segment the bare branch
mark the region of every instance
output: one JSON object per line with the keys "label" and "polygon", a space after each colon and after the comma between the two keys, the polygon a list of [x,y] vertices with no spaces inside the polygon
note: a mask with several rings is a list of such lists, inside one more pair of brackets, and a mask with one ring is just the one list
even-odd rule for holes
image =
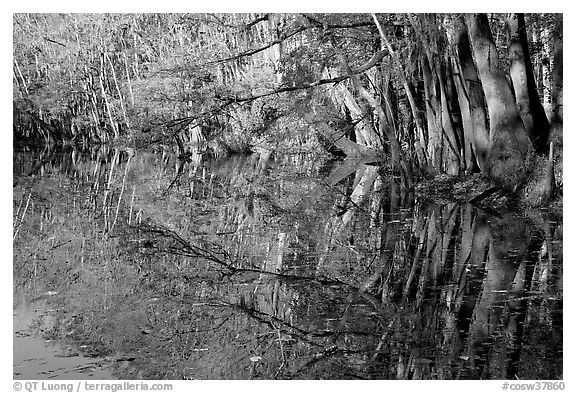
{"label": "bare branch", "polygon": [[57,44],[64,47],[68,47],[65,44],[61,43],[46,37],[43,37],[45,40],[50,42],[53,43]]}
{"label": "bare branch", "polygon": [[253,26],[263,21],[265,21],[269,19],[269,14],[265,14],[248,23],[244,26],[240,28],[240,31],[248,30],[249,29]]}
{"label": "bare branch", "polygon": [[390,53],[386,50],[375,53],[370,60],[358,68],[350,69],[350,74],[340,76],[328,79],[321,79],[313,82],[295,86],[287,86],[274,89],[270,89],[259,93],[254,94],[250,93],[242,96],[233,96],[225,97],[221,105],[203,112],[194,116],[176,119],[163,124],[168,127],[185,126],[195,120],[210,116],[223,110],[233,104],[237,104],[251,101],[280,93],[307,89],[327,84],[333,84],[341,82],[366,71],[380,62],[383,58]]}
{"label": "bare branch", "polygon": [[347,24],[328,24],[324,25],[317,20],[305,15],[310,24],[305,26],[301,26],[291,32],[285,33],[279,38],[268,43],[261,47],[245,51],[230,57],[214,61],[206,64],[215,64],[238,59],[242,57],[250,56],[265,50],[277,44],[279,44],[291,37],[306,30],[314,28],[340,29],[347,28],[353,28],[371,26],[371,22],[363,22]]}

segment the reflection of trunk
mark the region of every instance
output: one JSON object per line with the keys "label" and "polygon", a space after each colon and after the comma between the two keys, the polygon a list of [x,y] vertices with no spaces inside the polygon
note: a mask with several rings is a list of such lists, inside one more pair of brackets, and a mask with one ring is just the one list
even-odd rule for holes
{"label": "reflection of trunk", "polygon": [[262,175],[266,169],[268,165],[268,163],[272,154],[272,150],[264,150],[259,156],[257,167],[255,171],[254,171],[256,175]]}
{"label": "reflection of trunk", "polygon": [[[454,255],[450,249],[450,244],[453,243],[454,229],[456,225],[456,218],[458,214],[458,209],[456,204],[447,204],[442,210],[441,232],[439,233],[440,247],[437,248],[440,258],[435,261],[433,269],[434,274],[433,277],[434,286],[442,285],[444,279],[448,278],[444,276],[444,270],[447,265],[452,266],[454,265],[448,261],[449,253],[453,259]],[[439,282],[436,280],[443,280]]]}
{"label": "reflection of trunk", "polygon": [[468,14],[467,19],[469,34],[483,89],[486,99],[490,121],[490,147],[488,163],[488,174],[495,183],[509,189],[514,189],[525,180],[529,169],[527,160],[530,150],[530,144],[514,102],[514,98],[508,84],[505,72],[500,67],[496,47],[493,40],[486,14]]}
{"label": "reflection of trunk", "polygon": [[115,166],[119,158],[119,154],[120,154],[118,149],[114,149],[114,155],[110,166],[108,179],[106,187],[104,191],[103,203],[102,204],[104,220],[106,230],[110,230],[110,221],[109,223],[110,218],[109,216],[111,207],[108,202],[109,195],[113,192],[111,187]]}
{"label": "reflection of trunk", "polygon": [[537,91],[528,49],[528,44],[526,32],[526,27],[523,14],[512,14],[508,19],[508,27],[510,31],[509,56],[510,56],[510,74],[513,84],[517,107],[523,122],[525,130],[537,151],[542,153],[547,143],[550,126]]}
{"label": "reflection of trunk", "polygon": [[126,163],[125,169],[119,196],[118,199],[115,216],[114,215],[114,220],[110,227],[109,231],[112,231],[117,221],[120,209],[120,205],[122,201],[123,196],[126,186],[126,180],[129,168],[130,168],[130,162],[133,155],[133,151],[129,149],[128,154],[128,159]]}
{"label": "reflection of trunk", "polygon": [[485,278],[482,284],[482,292],[475,307],[470,324],[470,328],[468,340],[470,355],[474,360],[473,364],[476,372],[474,376],[475,379],[491,378],[490,371],[485,369],[484,366],[488,362],[488,358],[491,346],[493,342],[493,336],[497,327],[502,311],[500,303],[504,300],[504,292],[507,288],[506,275],[506,268],[503,263],[497,259],[494,253],[494,244],[491,240],[489,250],[489,254],[485,270]]}
{"label": "reflection of trunk", "polygon": [[413,232],[418,240],[416,248],[416,252],[412,262],[412,266],[409,274],[404,286],[402,300],[402,304],[406,304],[407,301],[410,294],[412,283],[416,275],[416,273],[420,263],[421,255],[424,250],[424,243],[426,238],[428,223],[425,216],[419,213],[416,220],[413,225]]}
{"label": "reflection of trunk", "polygon": [[[364,172],[358,183],[355,187],[350,198],[351,201],[355,207],[360,205],[367,195],[371,190],[375,180],[378,175],[378,166],[365,166]],[[342,228],[346,227],[352,218],[355,212],[355,208],[349,208],[342,218]]]}
{"label": "reflection of trunk", "polygon": [[[378,167],[364,165],[357,170],[357,175],[353,185],[353,190],[349,198],[345,196],[335,203],[335,215],[328,220],[324,227],[324,238],[320,245],[319,258],[316,270],[316,275],[321,275],[327,255],[355,215],[356,209],[362,205],[366,197],[373,187],[375,181],[378,176]],[[342,216],[342,206],[348,205]]]}
{"label": "reflection of trunk", "polygon": [[[462,228],[468,233],[465,240],[464,235],[462,240],[469,244],[469,252],[465,260],[467,263],[463,278],[460,284],[460,293],[462,293],[462,299],[458,299],[458,314],[456,324],[459,330],[462,340],[468,340],[469,344],[475,337],[468,338],[478,329],[472,323],[479,297],[482,292],[482,279],[484,275],[487,256],[487,251],[489,239],[489,229],[488,225],[482,217],[478,216],[469,225],[471,226]],[[478,378],[478,374],[464,377]],[[461,260],[465,257],[461,253]],[[471,362],[475,365],[475,359]],[[480,358],[478,360],[482,361],[484,359]],[[472,239],[468,238],[471,234]],[[465,213],[465,217],[469,214]]]}
{"label": "reflection of trunk", "polygon": [[[521,265],[529,249],[524,240],[530,237],[529,228],[524,220],[511,216],[502,219],[492,219],[490,229],[490,239],[488,257],[483,284],[482,293],[474,310],[470,330],[469,345],[472,352],[471,356],[478,360],[476,378],[491,378],[504,376],[485,374],[492,372],[488,366],[483,371],[483,365],[492,361],[486,347],[497,337],[499,328],[509,291],[519,290],[523,286],[526,270]],[[520,265],[520,269],[515,268]],[[515,283],[515,279],[519,281]]]}
{"label": "reflection of trunk", "polygon": [[[274,316],[278,316],[280,309],[279,298],[281,294],[281,285],[280,281],[276,279],[268,283],[263,279],[267,276],[264,274],[260,274],[260,281],[265,283],[258,289],[264,296],[261,302],[257,302],[259,306],[259,310],[262,311],[268,312]],[[267,272],[277,273],[281,273],[283,266],[283,260],[287,245],[287,232],[280,232],[277,237],[278,241],[276,245],[272,246],[266,256],[264,263],[263,270]]]}
{"label": "reflection of trunk", "polygon": [[525,257],[521,262],[512,283],[511,292],[516,299],[510,299],[508,306],[508,320],[506,328],[506,335],[510,340],[509,346],[508,363],[506,370],[506,378],[511,379],[518,377],[520,369],[520,359],[522,350],[524,327],[526,323],[527,309],[527,301],[524,297],[529,287],[534,271],[535,263],[542,240],[537,237],[533,237]]}

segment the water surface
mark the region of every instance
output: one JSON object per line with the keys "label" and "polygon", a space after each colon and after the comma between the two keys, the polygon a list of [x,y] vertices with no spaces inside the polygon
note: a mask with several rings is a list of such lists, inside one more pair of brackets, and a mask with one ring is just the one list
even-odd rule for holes
{"label": "water surface", "polygon": [[[47,311],[35,318],[29,331],[35,338],[57,342],[84,357],[95,356],[105,362],[114,379],[562,379],[562,219],[547,212],[486,212],[468,204],[434,203],[401,191],[396,178],[371,165],[345,163],[301,155],[284,156],[265,153],[217,159],[194,155],[190,162],[182,162],[168,149],[151,152],[104,148],[88,150],[29,149],[14,152],[14,284],[15,306],[37,307],[39,301]],[[67,379],[65,372],[53,377]]]}

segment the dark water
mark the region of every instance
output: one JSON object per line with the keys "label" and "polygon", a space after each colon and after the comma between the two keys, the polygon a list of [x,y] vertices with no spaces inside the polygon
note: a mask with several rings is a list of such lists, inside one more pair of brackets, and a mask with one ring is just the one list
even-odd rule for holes
{"label": "dark water", "polygon": [[[14,304],[16,316],[21,308],[45,310],[34,315],[26,329],[42,346],[48,339],[77,353],[81,362],[96,359],[91,372],[109,372],[111,378],[132,379],[562,379],[562,218],[543,211],[496,214],[453,203],[433,203],[400,191],[397,179],[373,166],[348,164],[305,156],[271,156],[264,153],[219,160],[196,156],[183,165],[170,150],[147,153],[103,148],[98,150],[31,150],[14,152]],[[57,373],[50,378],[68,378]]]}

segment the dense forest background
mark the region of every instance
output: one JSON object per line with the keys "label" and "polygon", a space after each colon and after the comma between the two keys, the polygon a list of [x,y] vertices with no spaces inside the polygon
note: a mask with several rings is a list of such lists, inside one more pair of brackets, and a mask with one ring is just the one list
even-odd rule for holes
{"label": "dense forest background", "polygon": [[366,161],[379,161],[401,176],[404,187],[441,173],[453,175],[482,173],[496,189],[521,193],[530,206],[547,202],[562,185],[561,159],[563,14],[246,14],[15,14],[13,20],[14,141],[43,140],[48,143],[94,144],[114,141],[143,147],[155,144],[173,145],[184,159],[192,150],[209,151],[219,155],[263,149],[288,152],[324,150]]}

